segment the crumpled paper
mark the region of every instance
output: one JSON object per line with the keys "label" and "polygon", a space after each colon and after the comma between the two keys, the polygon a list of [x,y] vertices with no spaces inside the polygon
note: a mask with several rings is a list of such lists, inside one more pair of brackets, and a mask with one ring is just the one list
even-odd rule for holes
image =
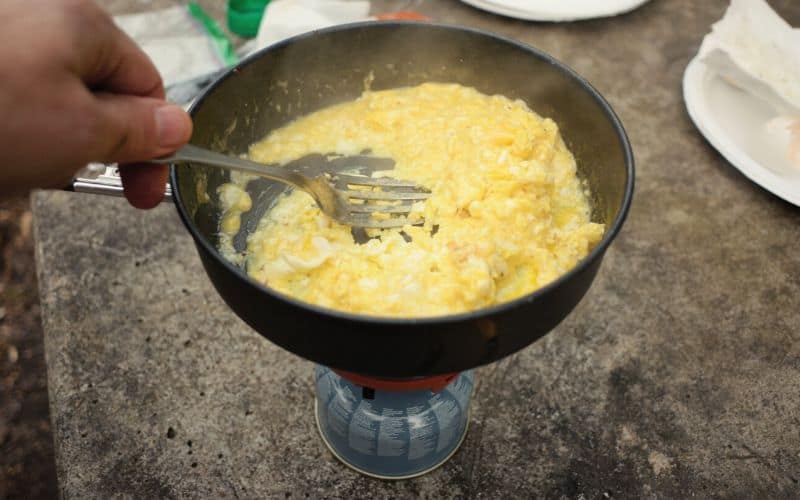
{"label": "crumpled paper", "polygon": [[212,40],[190,13],[187,6],[177,6],[170,8],[114,17],[115,23],[135,41],[150,58],[160,73],[166,88],[222,70],[226,65],[215,49]]}
{"label": "crumpled paper", "polygon": [[256,40],[259,49],[290,37],[310,31],[331,26],[370,19],[369,15],[370,1],[311,0],[273,0],[268,5],[261,22]]}
{"label": "crumpled paper", "polygon": [[727,81],[770,106],[775,117],[764,125],[771,136],[775,137],[792,164],[800,168],[800,30],[794,29],[784,20],[763,0],[733,0],[723,18],[712,26],[712,31],[705,38],[699,52],[701,61]]}

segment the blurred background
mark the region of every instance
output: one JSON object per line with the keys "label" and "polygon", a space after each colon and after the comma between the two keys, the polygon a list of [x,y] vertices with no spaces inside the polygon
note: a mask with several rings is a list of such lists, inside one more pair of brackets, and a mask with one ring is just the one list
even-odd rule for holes
{"label": "blurred background", "polygon": [[50,429],[45,366],[31,231],[32,219],[27,196],[0,201],[0,498],[54,498],[57,492],[52,438]]}

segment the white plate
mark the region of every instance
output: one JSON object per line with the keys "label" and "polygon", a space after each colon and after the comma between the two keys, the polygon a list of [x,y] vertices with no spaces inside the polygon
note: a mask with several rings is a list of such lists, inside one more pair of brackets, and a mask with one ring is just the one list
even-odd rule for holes
{"label": "white plate", "polygon": [[749,179],[779,197],[800,207],[800,169],[793,167],[786,156],[786,151],[776,145],[773,138],[767,134],[765,124],[775,115],[771,108],[756,98],[729,84],[695,57],[689,64],[683,77],[683,93],[688,112],[693,122],[714,148]]}
{"label": "white plate", "polygon": [[465,3],[489,12],[519,19],[535,21],[550,21],[554,22],[578,20],[612,16],[632,11],[650,0],[461,0]]}

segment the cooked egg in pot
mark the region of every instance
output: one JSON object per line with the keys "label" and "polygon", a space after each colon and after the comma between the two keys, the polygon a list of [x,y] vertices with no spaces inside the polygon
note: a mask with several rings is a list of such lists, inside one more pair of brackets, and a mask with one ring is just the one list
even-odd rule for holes
{"label": "cooked egg in pot", "polygon": [[355,241],[350,228],[326,217],[308,194],[295,190],[282,197],[264,216],[250,237],[244,255],[235,253],[231,241],[239,229],[240,215],[253,205],[244,188],[249,177],[235,176],[218,190],[224,211],[220,225],[222,254],[235,263],[244,262],[250,277],[292,297],[324,307],[368,315],[400,317],[430,317],[470,311],[515,299],[548,284],[574,267],[602,237],[605,225],[592,222],[588,191],[577,175],[575,160],[561,137],[556,123],[535,113],[522,101],[483,94],[474,89],[454,84],[428,83],[414,87],[365,92],[359,99],[317,111],[276,130],[250,148],[249,158],[264,163],[286,163],[312,153],[355,155],[369,149],[375,156],[393,158],[396,164],[391,177],[416,181],[432,191],[431,198],[414,206],[414,212],[424,223],[403,228],[366,230],[371,239],[361,244]]}

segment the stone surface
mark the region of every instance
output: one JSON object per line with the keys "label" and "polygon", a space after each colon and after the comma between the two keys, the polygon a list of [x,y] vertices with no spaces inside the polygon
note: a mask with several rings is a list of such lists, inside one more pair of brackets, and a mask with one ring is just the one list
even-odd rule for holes
{"label": "stone surface", "polygon": [[[710,147],[690,123],[681,99],[680,76],[710,25],[724,12],[725,1],[655,0],[625,17],[561,25],[519,22],[485,14],[452,0],[374,1],[376,11],[393,7],[414,8],[440,20],[499,31],[544,49],[582,73],[614,106],[632,138],[638,169],[635,201],[625,228],[608,253],[596,282],[576,311],[550,335],[516,355],[479,371],[471,427],[463,448],[443,468],[416,480],[388,483],[362,477],[339,464],[324,447],[313,424],[312,365],[264,341],[228,311],[206,280],[191,242],[170,205],[142,214],[118,200],[65,193],[40,193],[35,200],[37,247],[50,394],[60,486],[63,497],[417,497],[553,497],[558,498],[799,497],[800,489],[800,210],[753,185]],[[791,23],[800,26],[800,6],[793,0],[773,2]],[[107,4],[118,13],[156,3],[116,0]]]}

